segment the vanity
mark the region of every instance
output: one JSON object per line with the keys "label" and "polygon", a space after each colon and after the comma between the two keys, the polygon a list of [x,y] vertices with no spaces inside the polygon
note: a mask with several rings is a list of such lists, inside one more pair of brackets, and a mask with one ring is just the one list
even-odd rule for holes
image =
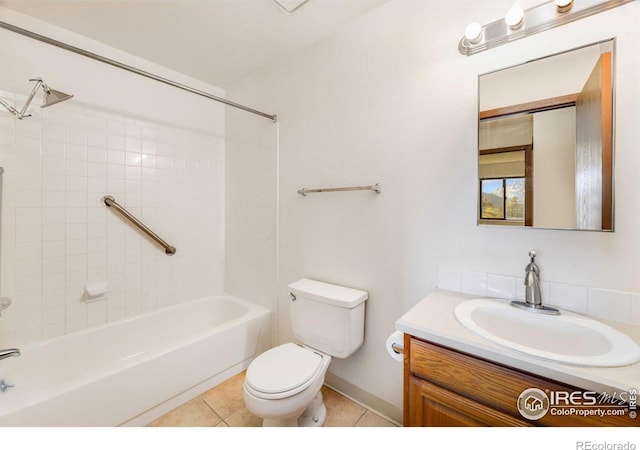
{"label": "vanity", "polygon": [[[478,297],[450,291],[436,289],[396,322],[396,329],[404,333],[404,426],[616,426],[633,427],[640,426],[636,396],[640,377],[640,363],[614,367],[591,367],[552,361],[499,345],[465,328],[455,316],[456,306]],[[640,327],[610,322],[606,323],[636,342],[640,342]]]}

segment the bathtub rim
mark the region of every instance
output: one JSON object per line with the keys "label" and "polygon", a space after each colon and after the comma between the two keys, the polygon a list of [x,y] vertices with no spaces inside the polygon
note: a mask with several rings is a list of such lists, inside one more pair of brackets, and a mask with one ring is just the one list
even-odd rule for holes
{"label": "bathtub rim", "polygon": [[60,341],[69,340],[86,333],[120,325],[147,317],[169,312],[173,310],[184,308],[191,304],[204,303],[211,300],[224,299],[230,300],[244,305],[248,307],[247,311],[243,314],[229,321],[215,325],[215,328],[221,327],[229,323],[233,323],[249,315],[253,317],[257,316],[263,313],[271,313],[271,311],[261,305],[249,301],[232,294],[224,293],[214,294],[184,301],[139,314],[134,316],[126,317],[102,324],[85,328],[57,336],[36,341],[29,342],[23,345],[17,345],[16,347],[23,351],[31,350],[51,344]]}

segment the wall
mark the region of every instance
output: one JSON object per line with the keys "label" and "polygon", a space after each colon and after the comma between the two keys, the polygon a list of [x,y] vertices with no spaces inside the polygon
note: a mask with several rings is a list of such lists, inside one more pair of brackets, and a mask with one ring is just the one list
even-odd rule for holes
{"label": "wall", "polygon": [[[40,76],[55,89],[75,94],[74,99],[46,109],[37,108],[41,95],[33,102],[32,117],[20,121],[4,110],[0,114],[0,166],[5,168],[2,216],[1,294],[11,298],[14,304],[0,317],[0,347],[19,346],[32,341],[68,333],[143,313],[166,305],[222,291],[224,279],[224,108],[213,102],[0,29],[0,96],[21,107],[32,85],[27,79]],[[0,7],[0,19],[160,75],[222,96],[225,92],[117,50]],[[99,200],[108,193],[178,249],[172,258],[111,211]],[[82,300],[85,283],[107,279],[109,292],[104,300],[88,304]]]}
{"label": "wall", "polygon": [[[640,4],[636,2],[470,57],[461,56],[455,48],[468,23],[475,20],[485,24],[503,16],[511,0],[436,2],[398,0],[384,5],[325,41],[276,66],[257,73],[227,90],[230,98],[277,112],[280,119],[279,244],[279,341],[289,340],[287,284],[305,276],[369,291],[366,315],[365,344],[348,360],[334,360],[330,368],[331,380],[359,399],[374,402],[376,407],[397,418],[402,404],[402,367],[384,352],[385,339],[394,329],[394,321],[437,286],[437,266],[517,277],[522,276],[529,249],[537,249],[543,280],[640,293],[640,280],[637,269],[640,262],[640,213],[637,208],[640,129],[635,125],[640,114],[639,56],[636,46],[639,39]],[[476,225],[477,173],[477,75],[614,36],[616,42],[616,233],[520,229]],[[298,196],[298,188],[360,185],[381,182],[383,193],[359,192]]]}

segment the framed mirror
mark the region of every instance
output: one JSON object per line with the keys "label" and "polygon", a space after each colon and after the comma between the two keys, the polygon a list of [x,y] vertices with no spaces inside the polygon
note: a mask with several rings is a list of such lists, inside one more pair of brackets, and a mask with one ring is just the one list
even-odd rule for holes
{"label": "framed mirror", "polygon": [[612,39],[479,76],[478,177],[478,224],[560,229],[613,231],[614,219],[613,123],[614,99],[614,40]]}

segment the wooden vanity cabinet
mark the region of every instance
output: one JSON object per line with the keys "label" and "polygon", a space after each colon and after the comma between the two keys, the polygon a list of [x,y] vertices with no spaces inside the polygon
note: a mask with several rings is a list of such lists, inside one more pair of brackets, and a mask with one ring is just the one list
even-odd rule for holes
{"label": "wooden vanity cabinet", "polygon": [[640,419],[631,419],[629,415],[600,417],[571,415],[563,416],[548,414],[538,420],[530,421],[521,416],[517,408],[517,399],[523,391],[529,388],[537,388],[547,392],[554,391],[579,392],[577,388],[513,369],[422,340],[405,333],[404,382],[404,426],[607,426],[640,426]]}

